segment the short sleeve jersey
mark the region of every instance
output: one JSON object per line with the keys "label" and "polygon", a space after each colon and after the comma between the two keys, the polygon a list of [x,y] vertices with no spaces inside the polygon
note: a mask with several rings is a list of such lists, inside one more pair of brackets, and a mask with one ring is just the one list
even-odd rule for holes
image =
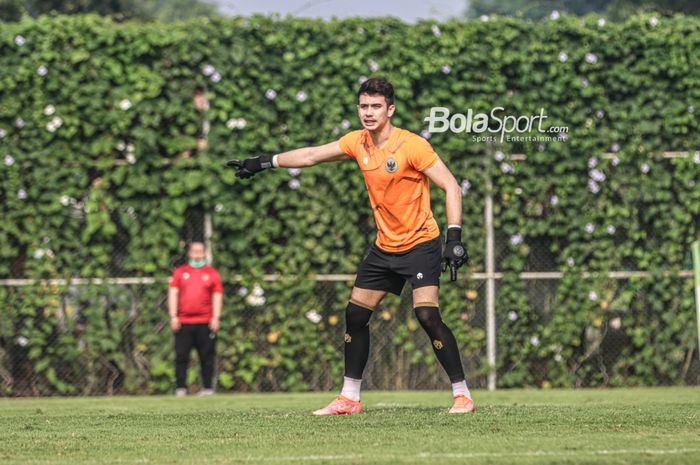
{"label": "short sleeve jersey", "polygon": [[215,268],[208,266],[196,268],[186,264],[175,269],[170,279],[169,286],[179,290],[178,301],[178,318],[182,324],[197,324],[208,323],[212,316],[212,293],[223,293],[223,288],[219,273]]}
{"label": "short sleeve jersey", "polygon": [[430,203],[429,180],[423,172],[435,164],[440,159],[432,147],[425,139],[409,131],[394,127],[388,140],[381,149],[374,146],[371,136],[367,130],[359,130],[348,133],[339,140],[341,150],[355,159],[363,175],[377,227],[377,236],[376,245],[381,249],[388,252],[401,252],[439,236],[439,229],[433,216]]}

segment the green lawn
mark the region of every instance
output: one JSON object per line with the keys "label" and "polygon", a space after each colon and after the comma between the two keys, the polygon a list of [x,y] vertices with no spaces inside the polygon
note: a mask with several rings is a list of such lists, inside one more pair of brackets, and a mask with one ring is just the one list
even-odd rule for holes
{"label": "green lawn", "polygon": [[206,398],[142,397],[23,399],[0,399],[0,465],[60,464],[231,464],[235,463],[392,464],[618,464],[700,464],[700,388],[661,388],[649,389],[475,392],[478,412],[472,415],[449,415],[445,413],[452,396],[447,392],[366,392],[363,397],[364,414],[340,417],[313,417],[309,412],[330,401],[332,394],[260,394],[220,395]]}

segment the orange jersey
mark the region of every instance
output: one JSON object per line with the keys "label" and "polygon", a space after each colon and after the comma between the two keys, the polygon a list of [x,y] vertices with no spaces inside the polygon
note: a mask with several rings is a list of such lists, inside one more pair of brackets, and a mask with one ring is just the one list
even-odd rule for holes
{"label": "orange jersey", "polygon": [[432,147],[425,139],[409,131],[394,127],[388,140],[381,149],[375,147],[368,130],[357,130],[349,133],[338,140],[341,150],[356,160],[363,174],[378,231],[376,245],[381,249],[388,252],[399,252],[407,250],[418,244],[439,236],[439,229],[431,211],[429,188],[429,180],[423,171],[434,165],[440,159]]}

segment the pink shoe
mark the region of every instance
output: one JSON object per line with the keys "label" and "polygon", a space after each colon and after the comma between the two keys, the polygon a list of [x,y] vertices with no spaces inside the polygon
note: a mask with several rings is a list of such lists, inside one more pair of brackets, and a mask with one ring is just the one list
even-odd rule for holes
{"label": "pink shoe", "polygon": [[312,413],[317,416],[324,415],[359,414],[362,410],[362,404],[358,401],[352,400],[340,395],[336,397],[337,398],[325,407],[315,411]]}
{"label": "pink shoe", "polygon": [[472,413],[476,411],[476,408],[472,399],[463,395],[459,395],[454,397],[454,403],[452,407],[448,413]]}

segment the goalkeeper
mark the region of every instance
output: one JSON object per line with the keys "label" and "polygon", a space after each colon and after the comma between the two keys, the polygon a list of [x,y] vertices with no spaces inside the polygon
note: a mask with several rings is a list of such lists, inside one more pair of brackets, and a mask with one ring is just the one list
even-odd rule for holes
{"label": "goalkeeper", "polygon": [[[302,148],[278,154],[230,161],[226,164],[235,168],[239,178],[249,178],[262,170],[276,167],[295,168],[309,167],[324,162],[354,159],[362,172],[367,188],[377,228],[377,239],[360,265],[345,314],[346,328],[344,352],[345,370],[341,394],[325,408],[315,411],[315,415],[361,413],[360,391],[363,372],[368,359],[370,346],[369,321],[374,310],[388,292],[399,295],[406,281],[410,282],[415,315],[430,339],[434,352],[451,381],[454,400],[450,413],[469,413],[475,410],[465,378],[458,348],[454,335],[441,318],[438,301],[440,272],[450,268],[453,282],[457,277],[457,269],[469,260],[461,237],[461,190],[454,177],[426,140],[408,131],[392,126],[390,119],[395,111],[393,86],[384,79],[373,78],[364,82],[358,92],[358,113],[364,129],[351,132],[336,141],[320,146]],[[446,193],[447,230],[445,250],[441,251],[440,232],[431,210],[429,180]]]}

